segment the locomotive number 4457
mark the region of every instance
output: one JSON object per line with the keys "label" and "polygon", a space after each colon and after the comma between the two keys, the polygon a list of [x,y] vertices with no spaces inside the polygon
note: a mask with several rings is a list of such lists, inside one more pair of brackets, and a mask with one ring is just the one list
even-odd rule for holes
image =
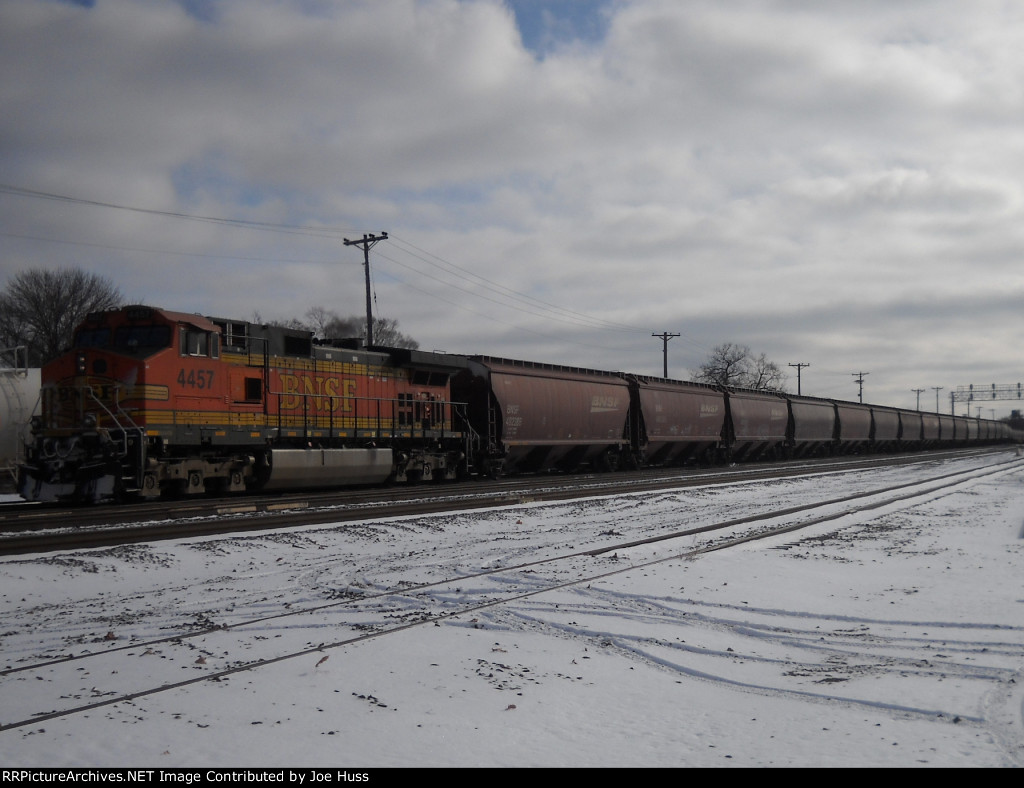
{"label": "locomotive number 4457", "polygon": [[180,386],[201,389],[212,388],[213,384],[214,370],[189,370],[181,369],[177,377],[177,382]]}

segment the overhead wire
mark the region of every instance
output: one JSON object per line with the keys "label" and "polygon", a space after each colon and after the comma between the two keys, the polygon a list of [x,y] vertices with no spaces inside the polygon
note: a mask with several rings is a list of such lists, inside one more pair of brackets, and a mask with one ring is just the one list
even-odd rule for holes
{"label": "overhead wire", "polygon": [[[458,275],[471,277],[485,289],[513,300],[522,302],[547,312],[576,318],[594,327],[610,330],[633,332],[645,332],[647,329],[597,318],[552,304],[532,296],[514,290],[484,277],[474,272],[420,248],[409,242],[392,234],[389,238],[414,251],[405,250],[408,254],[449,274],[452,268]],[[470,294],[474,291],[464,290]]]}
{"label": "overhead wire", "polygon": [[0,231],[0,237],[4,237],[58,244],[127,252],[211,259],[234,260],[245,262],[256,262],[302,264],[314,264],[326,262],[335,262],[322,259],[305,258],[299,259],[292,258],[286,259],[277,257],[242,256],[223,253],[186,252],[149,248],[124,246],[82,241],[71,241]]}
{"label": "overhead wire", "polygon": [[346,232],[335,228],[297,225],[199,215],[124,205],[39,191],[0,183],[0,193],[104,208],[113,209],[178,219],[265,230],[276,232],[315,235],[323,237],[336,237]]}
{"label": "overhead wire", "polygon": [[[474,298],[480,299],[536,317],[564,324],[606,331],[638,334],[651,330],[599,318],[553,304],[496,282],[421,248],[407,240],[393,235],[388,237],[400,251],[456,280],[445,279],[398,260],[378,249],[375,256],[442,285],[447,290],[455,289]],[[151,215],[174,219],[217,224],[234,227],[338,240],[352,232],[337,228],[236,219],[138,207],[41,191],[0,183],[0,194],[40,199]],[[319,262],[314,260],[303,261],[159,250],[136,249],[77,241],[66,241],[0,232],[3,236],[129,251],[261,262]],[[407,281],[397,277],[396,281],[430,297],[470,311],[484,318],[535,334],[546,336],[534,330],[498,319],[492,314],[469,309],[463,304],[443,297],[432,291],[414,287]],[[704,348],[683,334],[684,341],[696,347]],[[468,279],[474,283],[475,287],[467,287],[460,282]],[[561,336],[560,341],[574,341],[569,337]],[[377,302],[376,291],[373,287],[373,299]]]}
{"label": "overhead wire", "polygon": [[598,345],[578,340],[567,340],[564,335],[558,336],[542,332],[530,327],[500,319],[491,312],[483,312],[469,306],[463,301],[457,301],[426,290],[401,279],[394,280],[410,289],[428,296],[443,303],[501,325],[545,339],[562,342],[567,342],[584,347],[600,349],[608,349],[603,345]]}
{"label": "overhead wire", "polygon": [[[513,302],[498,301],[482,294],[476,290],[442,280],[378,252],[378,256],[411,270],[419,275],[465,292],[470,295],[556,322],[604,330],[646,335],[653,330],[616,322],[605,320],[558,306],[499,284],[463,267],[420,248],[408,241],[392,234],[388,238],[412,256],[447,273],[452,273],[451,268],[458,275],[468,276],[480,283],[483,288]],[[679,334],[685,343],[703,352],[707,352],[707,348],[684,333]],[[415,251],[409,251],[406,246]]]}

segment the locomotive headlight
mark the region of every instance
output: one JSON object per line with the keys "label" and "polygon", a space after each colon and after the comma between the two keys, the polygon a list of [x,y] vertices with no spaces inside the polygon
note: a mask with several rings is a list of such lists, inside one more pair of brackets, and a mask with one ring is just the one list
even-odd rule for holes
{"label": "locomotive headlight", "polygon": [[97,425],[97,418],[95,414],[89,413],[84,416],[83,421],[83,426],[87,429],[94,429]]}
{"label": "locomotive headlight", "polygon": [[77,373],[81,375],[86,373],[86,356],[84,352],[78,352],[76,362],[76,367]]}
{"label": "locomotive headlight", "polygon": [[42,431],[43,426],[43,422],[42,417],[38,416],[33,416],[30,420],[30,428],[33,433],[37,433]]}

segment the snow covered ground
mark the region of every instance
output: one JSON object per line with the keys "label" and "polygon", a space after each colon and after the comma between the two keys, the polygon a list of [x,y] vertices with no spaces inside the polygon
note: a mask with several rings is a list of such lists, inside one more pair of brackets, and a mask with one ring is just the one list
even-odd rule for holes
{"label": "snow covered ground", "polygon": [[[93,709],[0,730],[0,762],[6,766],[330,766],[550,766],[589,767],[860,766],[1024,766],[1024,461],[1011,452],[903,468],[562,502],[68,553],[0,559],[0,724],[8,725],[62,708],[98,703]],[[1007,469],[911,504],[896,504],[713,554],[687,555],[704,538],[692,536],[513,570],[519,563],[579,551],[959,469],[1003,462]],[[98,656],[22,669],[63,654]],[[174,688],[113,703],[109,700],[163,685]],[[472,601],[493,600],[493,606],[458,614]],[[233,670],[268,657],[278,660],[251,670]]]}

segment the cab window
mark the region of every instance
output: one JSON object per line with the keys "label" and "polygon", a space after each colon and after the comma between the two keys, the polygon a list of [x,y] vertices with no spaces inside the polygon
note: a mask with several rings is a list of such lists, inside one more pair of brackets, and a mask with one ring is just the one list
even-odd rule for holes
{"label": "cab window", "polygon": [[101,328],[97,329],[83,329],[78,331],[75,338],[75,347],[80,348],[100,348],[109,346],[111,332],[109,328]]}
{"label": "cab window", "polygon": [[169,326],[163,325],[143,325],[141,326],[120,326],[115,329],[114,342],[116,348],[123,352],[148,354],[169,347],[171,343],[170,339],[171,335]]}
{"label": "cab window", "polygon": [[219,334],[183,327],[181,327],[181,337],[180,352],[184,356],[219,358]]}

